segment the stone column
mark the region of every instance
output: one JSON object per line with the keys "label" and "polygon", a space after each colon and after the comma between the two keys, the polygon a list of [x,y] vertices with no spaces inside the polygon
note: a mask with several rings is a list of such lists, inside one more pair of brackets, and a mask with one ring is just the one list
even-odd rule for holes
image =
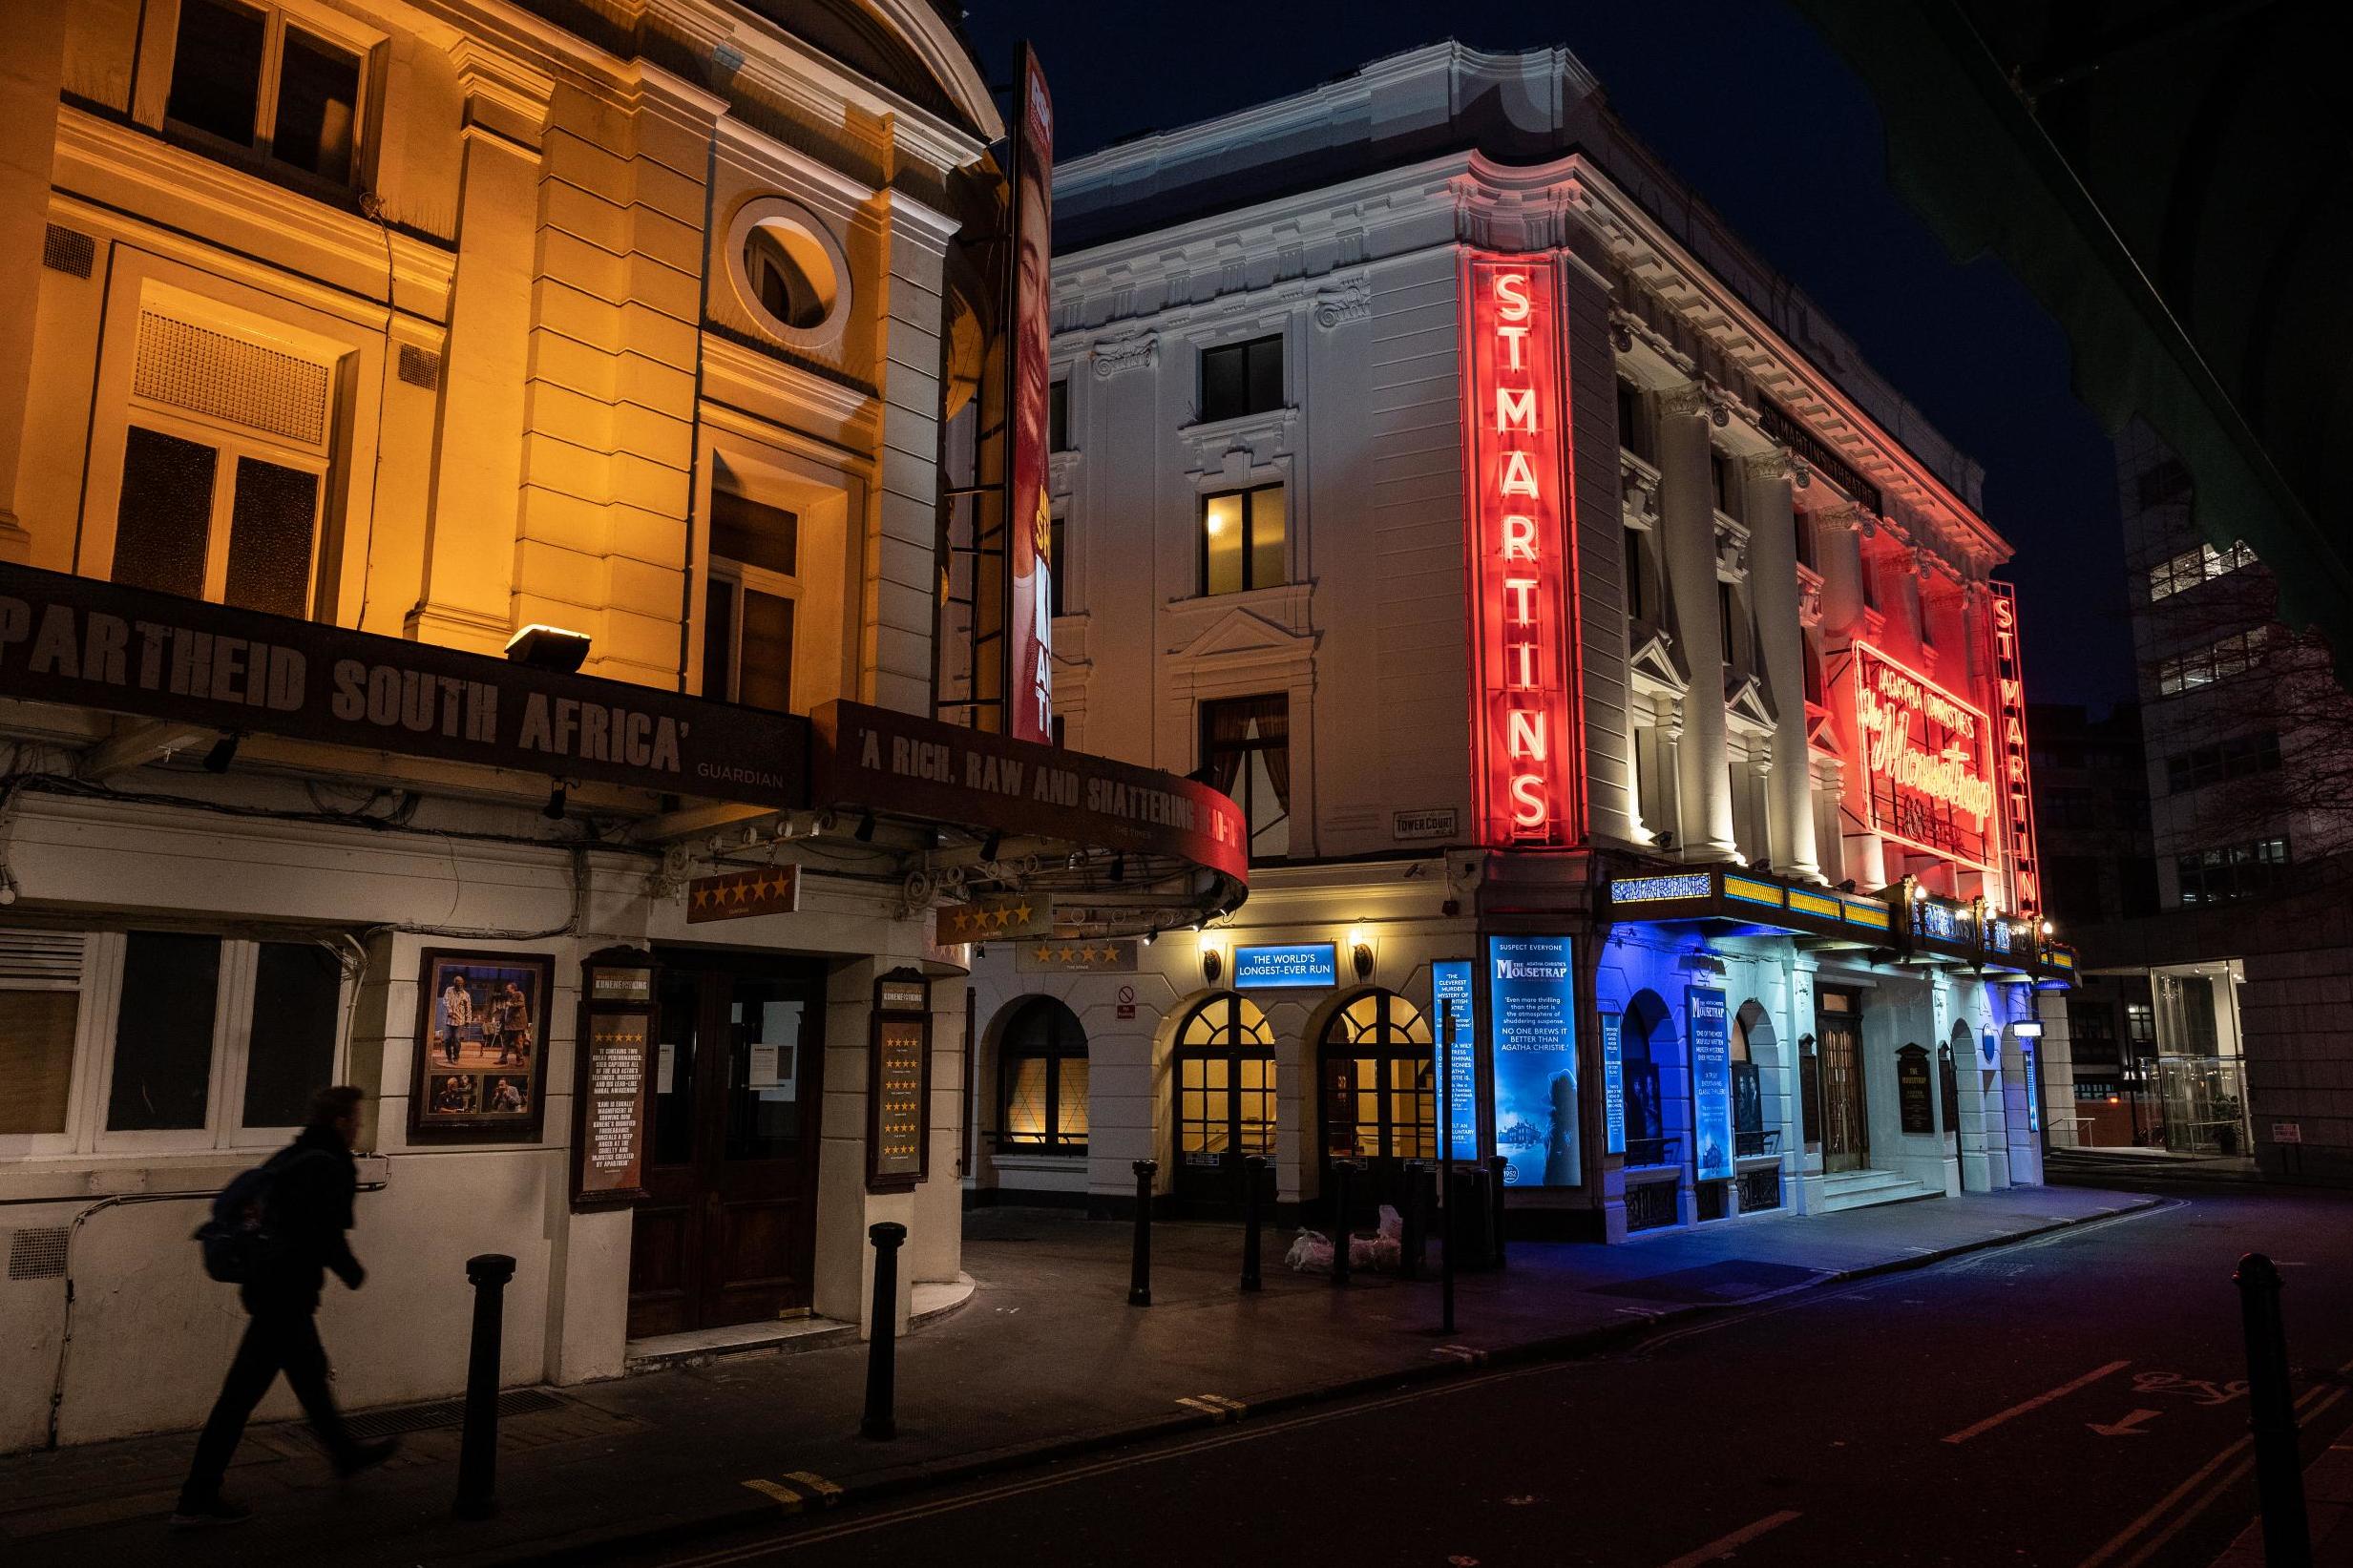
{"label": "stone column", "polygon": [[1660,532],[1668,592],[1676,618],[1675,636],[1691,677],[1685,699],[1679,759],[1680,807],[1676,851],[1682,859],[1697,861],[1735,861],[1723,685],[1724,656],[1718,621],[1716,550],[1708,400],[1695,384],[1659,399]]}
{"label": "stone column", "polygon": [[0,560],[30,560],[32,537],[18,516],[16,494],[25,419],[30,401],[35,324],[63,76],[67,6],[29,4],[0,8],[0,296],[14,303],[0,317]]}
{"label": "stone column", "polygon": [[1821,882],[1815,830],[1804,701],[1803,636],[1799,616],[1793,494],[1788,454],[1777,452],[1750,460],[1746,467],[1746,499],[1750,536],[1751,591],[1775,712],[1767,831],[1775,868],[1785,875]]}
{"label": "stone column", "polygon": [[517,63],[461,44],[458,70],[464,94],[457,253],[419,603],[407,616],[406,634],[415,639],[484,653],[499,653],[513,629],[509,601],[515,570],[526,421],[533,281],[537,256],[540,149],[554,82]]}

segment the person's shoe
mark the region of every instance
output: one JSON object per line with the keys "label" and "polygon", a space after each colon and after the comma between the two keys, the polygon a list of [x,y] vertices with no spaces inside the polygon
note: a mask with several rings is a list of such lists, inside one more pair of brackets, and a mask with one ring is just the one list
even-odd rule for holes
{"label": "person's shoe", "polygon": [[384,1464],[397,1452],[399,1446],[397,1438],[388,1438],[377,1441],[358,1443],[335,1461],[334,1468],[339,1477],[348,1478]]}
{"label": "person's shoe", "polygon": [[184,1499],[170,1516],[168,1522],[170,1528],[178,1530],[237,1524],[247,1521],[253,1516],[250,1508],[217,1495],[207,1502],[193,1504]]}

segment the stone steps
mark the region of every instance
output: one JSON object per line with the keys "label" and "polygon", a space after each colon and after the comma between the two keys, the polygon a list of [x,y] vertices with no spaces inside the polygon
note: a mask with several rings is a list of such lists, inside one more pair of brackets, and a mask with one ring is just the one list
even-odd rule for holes
{"label": "stone steps", "polygon": [[1915,1179],[1889,1171],[1866,1169],[1832,1174],[1824,1179],[1822,1193],[1825,1213],[1943,1195],[1941,1191]]}

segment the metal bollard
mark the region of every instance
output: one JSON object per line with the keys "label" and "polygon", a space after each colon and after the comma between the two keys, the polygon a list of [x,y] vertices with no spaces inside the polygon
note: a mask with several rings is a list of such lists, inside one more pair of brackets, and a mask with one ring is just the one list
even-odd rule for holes
{"label": "metal bollard", "polygon": [[1492,1203],[1492,1266],[1501,1270],[1505,1265],[1506,1189],[1505,1177],[1507,1162],[1505,1157],[1498,1155],[1489,1159],[1492,1186],[1489,1194]]}
{"label": "metal bollard", "polygon": [[2244,1254],[2233,1278],[2240,1292],[2248,1374],[2249,1425],[2252,1434],[2267,1568],[2309,1568],[2313,1561],[2302,1478],[2297,1423],[2280,1307],[2281,1276],[2265,1254]]}
{"label": "metal bollard", "polygon": [[1426,1165],[1416,1160],[1404,1165],[1404,1189],[1401,1195],[1402,1201],[1399,1274],[1405,1280],[1420,1279],[1426,1230],[1423,1192]]}
{"label": "metal bollard", "polygon": [[1261,1188],[1266,1163],[1264,1156],[1252,1155],[1244,1158],[1244,1249],[1240,1286],[1243,1292],[1255,1292],[1262,1288],[1261,1260],[1262,1252]]}
{"label": "metal bollard", "polygon": [[1332,1161],[1333,1198],[1332,1242],[1334,1250],[1331,1277],[1334,1286],[1346,1286],[1351,1281],[1351,1264],[1349,1241],[1350,1179],[1353,1169],[1352,1161],[1342,1160]]}
{"label": "metal bollard", "polygon": [[1151,1306],[1150,1278],[1150,1226],[1153,1179],[1158,1167],[1156,1160],[1142,1160],[1132,1162],[1137,1182],[1136,1210],[1129,1306],[1144,1307]]}
{"label": "metal bollard", "polygon": [[875,1252],[865,1406],[859,1434],[871,1439],[887,1440],[896,1437],[894,1411],[895,1379],[895,1324],[897,1256],[907,1235],[906,1225],[884,1221],[870,1225],[869,1236]]}
{"label": "metal bollard", "polygon": [[495,1511],[495,1477],[498,1390],[503,1328],[503,1291],[516,1269],[515,1260],[509,1255],[482,1254],[467,1260],[467,1274],[474,1294],[455,1515],[462,1519],[489,1518]]}

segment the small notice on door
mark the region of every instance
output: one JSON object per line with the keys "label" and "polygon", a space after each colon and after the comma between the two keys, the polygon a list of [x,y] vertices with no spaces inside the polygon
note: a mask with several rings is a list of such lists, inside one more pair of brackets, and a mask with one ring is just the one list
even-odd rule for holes
{"label": "small notice on door", "polygon": [[657,1095],[667,1095],[673,1093],[677,1046],[670,1042],[662,1042],[658,1049],[658,1058],[656,1091]]}
{"label": "small notice on door", "polygon": [[749,1047],[748,1087],[755,1089],[767,1089],[776,1087],[779,1081],[779,1046],[755,1044]]}

